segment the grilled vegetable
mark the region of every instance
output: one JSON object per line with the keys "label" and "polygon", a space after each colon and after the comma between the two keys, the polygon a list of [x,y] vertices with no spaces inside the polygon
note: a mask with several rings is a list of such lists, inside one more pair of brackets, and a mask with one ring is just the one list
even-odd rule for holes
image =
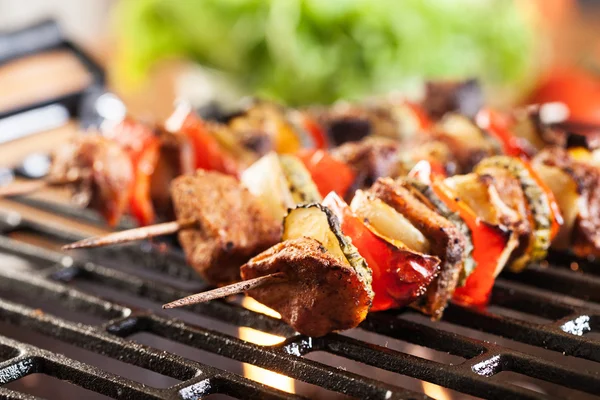
{"label": "grilled vegetable", "polygon": [[520,271],[525,267],[528,261],[538,261],[544,258],[551,243],[552,229],[553,221],[557,220],[553,214],[551,201],[553,201],[547,192],[543,189],[523,162],[519,159],[506,156],[496,156],[484,160],[477,165],[475,169],[476,173],[482,173],[488,168],[492,167],[502,168],[510,172],[513,176],[519,180],[522,190],[526,197],[533,217],[533,232],[531,248],[528,259],[523,259],[513,264],[511,267],[514,271]]}
{"label": "grilled vegetable", "polygon": [[299,152],[297,155],[304,164],[311,175],[321,195],[324,196],[333,191],[344,197],[353,183],[356,175],[352,169],[344,163],[334,158],[329,154],[323,150],[306,149]]}
{"label": "grilled vegetable", "polygon": [[352,201],[351,206],[352,211],[370,225],[383,236],[391,238],[412,250],[422,253],[428,253],[430,249],[430,244],[428,239],[405,217],[380,199],[376,197],[371,193],[360,190],[356,192]]}
{"label": "grilled vegetable", "polygon": [[332,192],[324,199],[323,204],[331,210],[340,220],[343,232],[350,237],[360,253],[365,259],[372,272],[372,285],[375,295],[371,310],[376,311],[405,306],[411,303],[426,291],[427,287],[438,273],[440,260],[436,257],[423,254],[408,249],[405,245],[395,238],[385,236],[376,230],[373,225],[354,215],[350,208],[336,193]]}
{"label": "grilled vegetable", "polygon": [[534,167],[537,173],[555,195],[555,197],[562,215],[563,223],[558,233],[552,242],[552,246],[557,249],[566,250],[569,248],[571,241],[571,236],[579,211],[578,203],[579,199],[578,185],[573,177],[558,167],[542,164],[544,163],[535,163]]}
{"label": "grilled vegetable", "polygon": [[241,180],[243,184],[253,194],[261,199],[267,205],[270,212],[275,219],[282,219],[288,210],[298,204],[305,204],[322,200],[309,173],[301,162],[293,156],[289,155],[279,156],[275,153],[269,153],[261,158],[242,173]]}
{"label": "grilled vegetable", "polygon": [[151,183],[152,177],[158,162],[160,150],[160,141],[152,129],[128,117],[122,121],[115,125],[105,130],[104,135],[108,138],[116,142],[129,154],[134,170],[134,179],[133,188],[130,205],[130,211],[136,219],[140,225],[147,225],[153,223],[156,217],[151,197]]}
{"label": "grilled vegetable", "polygon": [[417,197],[399,183],[387,178],[380,178],[372,187],[369,192],[392,208],[398,213],[403,215],[429,242],[429,253],[441,259],[440,272],[428,289],[426,295],[422,297],[416,307],[435,319],[439,319],[454,291],[462,268],[465,246],[464,237],[454,224],[438,214],[430,205],[425,203],[422,199]]}
{"label": "grilled vegetable", "polygon": [[476,263],[473,257],[474,248],[471,231],[468,226],[458,213],[450,209],[435,193],[431,186],[417,179],[408,178],[404,182],[411,187],[417,190],[431,202],[440,215],[444,217],[454,224],[464,236],[465,244],[463,267],[459,279],[458,286],[464,286],[466,280],[476,267]]}
{"label": "grilled vegetable", "polygon": [[251,290],[249,295],[280,313],[283,319],[299,332],[311,336],[321,336],[334,331],[356,327],[366,316],[372,303],[371,271],[350,240],[341,232],[338,220],[328,208],[315,204],[297,207],[289,212],[284,221],[283,242],[255,257],[241,268],[242,279],[249,279],[277,272],[284,272],[288,279],[281,283]]}
{"label": "grilled vegetable", "polygon": [[285,218],[283,226],[283,240],[293,239],[303,237],[310,237],[316,240],[324,246],[326,250],[343,263],[349,265],[370,282],[371,274],[364,260],[353,245],[350,239],[342,233],[337,217],[327,208],[319,204],[302,205],[291,210]]}
{"label": "grilled vegetable", "polygon": [[207,129],[206,123],[199,117],[192,112],[190,106],[182,103],[177,108],[165,124],[166,128],[172,132],[180,132],[188,137],[191,142],[194,149],[195,166],[197,169],[212,170],[232,175],[237,175],[238,171],[238,167],[236,161],[222,149],[218,141]]}
{"label": "grilled vegetable", "polygon": [[464,286],[457,288],[454,294],[454,299],[460,303],[475,305],[485,305],[489,299],[494,280],[506,263],[518,243],[516,235],[502,226],[490,223],[485,219],[495,217],[489,198],[486,194],[486,187],[473,174],[469,174],[468,178],[449,178],[445,180],[437,179],[432,180],[431,185],[434,192],[452,211],[457,212],[470,229],[472,235],[474,248],[473,257],[476,263],[475,269],[468,277]]}
{"label": "grilled vegetable", "polygon": [[296,204],[303,204],[320,202],[322,198],[317,187],[313,181],[311,175],[300,159],[292,155],[280,155],[279,160],[284,174],[288,183],[289,189]]}
{"label": "grilled vegetable", "polygon": [[[538,144],[539,139],[535,133],[533,124],[529,118],[516,125],[516,119],[489,108],[486,108],[479,111],[476,117],[477,125],[491,134],[502,144],[504,155],[520,157],[531,157],[535,151],[533,144]],[[519,131],[521,137],[514,133]]]}
{"label": "grilled vegetable", "polygon": [[[569,250],[580,257],[600,256],[600,197],[600,169],[589,163],[577,161],[565,150],[556,147],[546,149],[539,153],[533,160],[535,168],[546,174],[542,176],[550,187],[556,187],[558,183],[553,181],[558,173],[556,170],[540,169],[540,165],[557,168],[563,173],[558,175],[564,182],[570,182],[564,174],[568,175],[575,184],[571,183],[563,187],[557,188],[557,198],[562,209],[566,216],[567,222],[558,236],[561,238],[561,245],[568,243]],[[571,224],[573,216],[572,211],[575,207],[577,211],[575,221]],[[576,186],[576,194],[572,189]]]}

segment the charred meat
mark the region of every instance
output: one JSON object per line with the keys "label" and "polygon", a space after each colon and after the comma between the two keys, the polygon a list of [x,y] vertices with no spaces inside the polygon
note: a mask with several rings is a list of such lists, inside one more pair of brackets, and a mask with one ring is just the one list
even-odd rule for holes
{"label": "charred meat", "polygon": [[128,209],[134,177],[133,167],[130,158],[122,148],[115,142],[97,135],[91,136],[82,136],[60,147],[52,156],[53,162],[47,178],[53,182],[64,182],[73,189],[73,199],[78,205],[91,208],[99,212],[107,221],[111,225],[115,225]]}
{"label": "charred meat", "polygon": [[193,176],[181,176],[172,183],[171,190],[175,211],[179,220],[197,220],[197,226],[180,231],[179,240],[188,257],[188,261],[193,268],[210,283],[217,284],[231,283],[240,279],[240,266],[253,256],[278,242],[280,238],[281,226],[268,212],[263,205],[232,177],[219,173],[199,170]]}

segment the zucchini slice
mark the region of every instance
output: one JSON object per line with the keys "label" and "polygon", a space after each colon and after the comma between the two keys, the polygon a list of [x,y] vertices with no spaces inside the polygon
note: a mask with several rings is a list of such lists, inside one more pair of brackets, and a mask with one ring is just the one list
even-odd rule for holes
{"label": "zucchini slice", "polygon": [[[546,256],[550,243],[552,218],[552,214],[549,200],[543,189],[539,186],[526,167],[519,159],[507,156],[496,156],[482,160],[475,168],[476,173],[481,172],[490,167],[504,168],[519,180],[522,189],[528,202],[533,218],[533,228],[532,247],[530,255],[530,261],[537,261],[542,260]],[[524,262],[511,265],[511,269],[516,272],[520,271],[526,266]]]}
{"label": "zucchini slice", "polygon": [[320,204],[314,203],[306,205],[300,205],[293,209],[289,210],[283,221],[283,241],[306,237],[313,238],[323,245],[324,249],[341,262],[353,268],[364,281],[371,287],[371,269],[367,266],[366,262],[352,243],[350,238],[344,235],[341,230],[340,224],[338,219],[331,210]]}
{"label": "zucchini slice", "polygon": [[409,185],[423,195],[435,208],[437,212],[455,225],[464,236],[465,240],[465,247],[463,261],[463,267],[459,277],[458,286],[464,286],[468,277],[475,269],[477,265],[472,255],[474,249],[471,231],[467,225],[458,214],[449,209],[434,192],[430,186],[416,179],[407,178],[406,181]]}
{"label": "zucchini slice", "polygon": [[279,161],[284,174],[287,180],[289,189],[296,204],[319,203],[322,199],[322,198],[309,172],[301,161],[296,156],[290,155],[279,155]]}
{"label": "zucchini slice", "polygon": [[353,212],[374,228],[378,232],[384,236],[402,244],[410,249],[424,254],[428,254],[430,249],[430,245],[429,241],[420,230],[419,230],[405,217],[400,213],[380,199],[371,196],[366,192],[359,190],[356,193],[350,205]]}
{"label": "zucchini slice", "polygon": [[580,210],[579,203],[580,195],[578,191],[578,185],[574,178],[558,167],[547,165],[541,162],[533,164],[536,172],[554,194],[563,218],[563,224],[560,228],[558,233],[551,244],[557,249],[567,250],[571,243],[571,236]]}

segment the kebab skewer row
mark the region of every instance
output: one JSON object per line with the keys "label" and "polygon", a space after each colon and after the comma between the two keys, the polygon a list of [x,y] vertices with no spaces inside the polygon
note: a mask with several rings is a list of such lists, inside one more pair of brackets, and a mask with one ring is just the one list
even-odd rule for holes
{"label": "kebab skewer row", "polygon": [[[389,201],[391,197],[392,204],[393,204],[403,210],[406,215],[407,212],[409,216],[412,215],[412,218],[418,218],[418,215],[427,215],[426,209],[423,209],[423,205],[417,206],[415,207],[414,203],[406,200],[407,198],[411,198],[412,197],[409,192],[408,194],[403,192],[402,195],[398,195],[396,192],[400,191],[399,187],[394,188],[394,184],[393,181],[389,180],[388,181],[384,180],[382,181],[378,181],[375,186],[378,188],[374,189],[375,194],[379,194],[380,196]],[[463,262],[459,263],[459,268],[450,268],[450,269],[455,276],[459,276],[458,275],[462,269],[461,267],[463,266]],[[444,286],[448,286],[446,281],[445,284],[438,285],[437,290],[433,291],[434,295],[438,294],[440,290],[440,286],[443,290]],[[429,210],[429,213],[435,215],[442,220],[441,224],[445,223],[448,224],[450,223],[445,219]],[[446,254],[449,247],[450,246],[445,246],[446,253],[444,253],[444,247],[442,244],[441,249],[441,251],[438,251],[438,254],[442,255],[442,256]],[[497,270],[497,266],[493,265],[494,269],[492,271],[493,275],[491,275],[492,279],[490,283],[490,289],[491,287],[491,283],[493,283],[493,278],[498,271]],[[440,226],[440,223],[436,224],[429,224],[431,225],[431,229],[441,231],[439,230]],[[297,326],[297,322],[295,326],[298,330],[302,331],[306,331],[307,330],[303,327]],[[422,225],[422,221],[421,219],[421,224],[417,226],[422,229],[426,229],[427,227]],[[439,236],[443,239],[444,235],[440,236],[438,234],[438,239],[435,240],[439,243],[440,241]],[[442,302],[444,306],[449,296],[447,296]],[[441,232],[447,231],[449,229],[453,227],[451,226],[446,229],[442,229]],[[431,278],[435,277],[435,274],[430,274]],[[431,237],[435,238],[434,234],[430,233]],[[406,242],[411,242],[405,238],[404,238],[405,243]],[[458,252],[461,253],[459,257],[457,258],[461,259],[462,254],[462,252]],[[420,292],[418,291],[414,293],[419,293],[423,291],[423,289],[420,289]],[[449,290],[449,292],[451,296],[453,290]],[[401,228],[400,233],[401,236],[403,230]],[[452,282],[456,282],[456,278],[454,278]],[[419,222],[419,219],[415,219],[416,222]],[[460,238],[460,235],[456,235],[457,238]],[[405,305],[406,303],[407,302],[400,304],[401,305]],[[356,240],[355,236],[352,240]],[[508,254],[512,253],[508,250]],[[489,274],[489,269],[487,272],[488,276]],[[288,216],[286,220],[291,217],[289,216]],[[426,287],[426,284],[422,286]],[[266,300],[262,302],[267,302],[267,300]],[[314,332],[310,333],[314,335]],[[292,213],[289,215],[294,215]],[[186,247],[184,243],[184,248]],[[340,329],[344,329],[342,328],[337,328]],[[244,268],[242,268],[243,272]],[[286,318],[285,316],[284,314],[284,318]],[[175,197],[177,197],[176,194]],[[358,195],[357,198],[359,198]],[[486,275],[485,272],[484,275]],[[456,285],[456,283],[453,284]],[[177,200],[176,203],[177,205]],[[419,204],[421,203],[416,203]],[[416,209],[417,211],[414,210]],[[365,247],[368,248],[370,247]],[[252,263],[248,264],[249,265]],[[430,282],[425,282],[428,283]]]}
{"label": "kebab skewer row", "polygon": [[0,197],[28,194],[50,186],[66,186],[72,189],[72,199],[77,205],[96,209],[111,225],[115,225],[124,213],[130,212],[141,226],[173,217],[172,204],[167,188],[175,177],[185,174],[190,174],[196,169],[212,170],[236,176],[244,169],[269,151],[294,152],[301,147],[300,137],[309,138],[312,145],[325,146],[325,140],[319,128],[305,115],[264,102],[258,102],[241,115],[231,119],[227,124],[204,121],[192,112],[187,104],[180,104],[164,126],[151,127],[127,117],[119,123],[103,127],[102,135],[83,135],[60,147],[54,152],[51,169],[47,177],[41,181],[18,183],[0,188]]}
{"label": "kebab skewer row", "polygon": [[[411,146],[420,150],[411,158],[415,159],[432,153],[445,159],[444,168],[451,174],[460,171],[469,170],[481,157],[497,154],[497,143],[479,132],[477,128],[463,116],[450,114],[434,126],[431,120],[452,112],[462,112],[473,118],[475,110],[481,107],[481,94],[473,81],[453,83],[429,83],[427,96],[421,105],[393,100],[348,107],[341,114],[336,106],[328,110],[320,112],[287,110],[267,102],[255,102],[246,112],[231,119],[227,125],[205,122],[192,113],[189,106],[181,103],[163,127],[152,128],[128,118],[104,131],[104,135],[118,144],[126,155],[111,150],[119,169],[112,169],[116,176],[108,176],[110,160],[102,159],[102,148],[114,147],[106,141],[100,143],[94,138],[82,138],[58,151],[54,167],[46,182],[29,183],[1,189],[2,194],[24,194],[47,186],[65,183],[74,188],[74,199],[76,203],[97,209],[111,225],[115,224],[123,213],[129,210],[142,226],[151,223],[158,217],[163,220],[173,218],[172,204],[165,187],[177,176],[199,168],[237,175],[260,156],[271,150],[282,152],[295,152],[308,141],[316,148],[326,147],[330,137],[337,137],[341,128],[348,135],[354,125],[365,126],[368,133],[380,136],[389,136],[406,142],[405,136],[431,129],[431,134],[424,135]],[[539,113],[520,119],[523,126],[515,131],[528,133],[529,137],[518,139],[522,141],[537,139],[535,132],[547,130],[538,117]],[[501,131],[499,138],[505,141],[505,150],[512,155],[516,146],[506,144],[507,122],[493,113],[483,115],[492,132]],[[386,156],[393,155],[393,145],[387,144],[367,162],[372,164],[376,170],[387,163]],[[341,191],[352,177],[347,169],[337,163],[334,170],[343,175],[337,180],[328,179],[333,183],[329,189]],[[337,153],[341,157],[357,157],[356,151],[351,148]],[[364,174],[357,181],[366,180],[368,185],[375,180]],[[123,158],[130,158],[131,168],[124,166]],[[376,176],[387,176],[389,171],[376,171]],[[299,157],[314,158],[309,150]],[[119,181],[118,191],[109,185]],[[330,160],[319,167],[332,167]],[[447,155],[457,152],[457,157]]]}
{"label": "kebab skewer row", "polygon": [[[354,168],[355,170],[362,169],[369,171],[369,175],[373,176],[373,180],[379,175],[397,175],[397,156],[400,151],[398,143],[390,141],[378,140],[374,138],[359,144],[348,144],[337,150],[339,159],[344,157],[344,151],[342,148],[350,148],[350,156],[345,157]],[[272,203],[273,207],[268,207],[272,211],[280,209],[279,214],[274,216],[279,219],[284,212],[285,214],[285,209],[294,204],[288,199],[292,196],[287,194],[288,202],[277,195],[273,195],[273,193],[278,193],[278,186],[286,178],[278,178],[282,174],[271,174],[278,168],[272,166],[276,164],[267,162],[264,160],[251,168],[246,175],[251,177],[253,175],[258,177],[265,176],[275,176],[275,180],[270,182],[266,187],[261,187],[250,182],[249,187],[256,192],[263,192],[263,198],[267,200],[272,199],[278,200],[280,205],[283,204],[283,209]],[[320,162],[316,164],[305,161],[314,177],[319,171]],[[468,179],[472,180],[477,177],[470,175],[466,176],[467,181],[463,180],[460,186],[459,184],[457,189],[465,185],[468,187]],[[523,230],[525,235],[529,226],[525,223],[521,223],[519,229]],[[469,121],[459,119],[459,122],[468,127]],[[527,260],[525,259],[520,264],[514,263],[515,266],[524,266]],[[476,134],[482,135],[483,134],[475,129],[471,129]],[[323,180],[319,179],[319,186],[323,186]],[[363,160],[366,159],[368,165],[364,165]],[[385,168],[381,168],[381,164],[389,166]],[[340,174],[330,174],[336,177]],[[520,242],[525,244],[525,239]],[[389,158],[392,162],[386,162]],[[339,152],[343,154],[340,158]],[[473,135],[466,135],[467,138]],[[358,147],[358,151],[353,150]],[[456,126],[457,122],[452,124]],[[307,182],[311,179],[305,179]],[[310,157],[314,158],[315,154]],[[384,145],[380,145],[382,141]],[[259,169],[258,165],[262,166]],[[337,168],[336,172],[340,171]],[[276,180],[279,179],[279,184]],[[481,192],[481,186],[479,191]],[[302,186],[303,184],[297,185]]]}
{"label": "kebab skewer row", "polygon": [[[172,206],[165,187],[177,176],[198,168],[236,175],[260,156],[272,151],[283,153],[295,152],[308,143],[317,148],[325,148],[330,141],[329,137],[337,137],[335,123],[317,123],[315,115],[309,111],[286,110],[269,102],[256,102],[243,113],[234,117],[225,125],[206,122],[197,117],[186,104],[180,104],[163,127],[152,128],[128,117],[115,125],[104,128],[104,135],[124,150],[120,154],[110,142],[87,137],[78,139],[58,150],[51,173],[45,181],[33,183],[29,182],[5,188],[0,191],[4,195],[26,194],[47,187],[65,183],[73,189],[75,203],[97,209],[113,226],[128,209],[142,226],[154,222],[157,215],[163,219],[172,217]],[[411,126],[408,130],[423,129],[429,125],[428,118],[419,106],[403,102],[388,102],[384,105],[373,108],[363,107],[368,117],[364,122],[376,129],[369,129],[375,134],[382,134],[390,129],[407,131],[402,126]],[[479,103],[481,95],[473,81],[462,84],[429,84],[424,106],[431,115],[451,110],[464,111],[462,101],[467,93],[473,93],[475,97],[471,104]],[[104,167],[111,164],[111,160],[100,157],[106,150],[111,153],[120,169]],[[382,112],[389,115],[385,119],[377,118]],[[129,158],[131,166],[127,168],[125,158]],[[108,171],[114,172],[117,176],[109,176]],[[118,181],[118,191],[112,185]]]}

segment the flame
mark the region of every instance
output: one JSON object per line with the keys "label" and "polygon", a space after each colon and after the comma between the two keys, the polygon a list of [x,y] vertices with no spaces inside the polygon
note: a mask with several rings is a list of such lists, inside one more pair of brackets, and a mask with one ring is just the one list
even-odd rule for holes
{"label": "flame", "polygon": [[428,396],[435,399],[440,400],[452,400],[452,398],[445,388],[435,384],[429,382],[423,381],[422,384],[423,388],[423,392]]}
{"label": "flame", "polygon": [[[243,365],[243,375],[248,378],[289,393],[295,393],[294,380],[286,376],[245,363]],[[280,343],[286,338],[266,333],[247,327],[239,327],[239,335],[240,339],[260,345],[268,346]],[[253,299],[247,296],[242,299],[242,306],[253,311],[265,314],[276,318],[280,318],[279,314],[273,310],[265,306]]]}

